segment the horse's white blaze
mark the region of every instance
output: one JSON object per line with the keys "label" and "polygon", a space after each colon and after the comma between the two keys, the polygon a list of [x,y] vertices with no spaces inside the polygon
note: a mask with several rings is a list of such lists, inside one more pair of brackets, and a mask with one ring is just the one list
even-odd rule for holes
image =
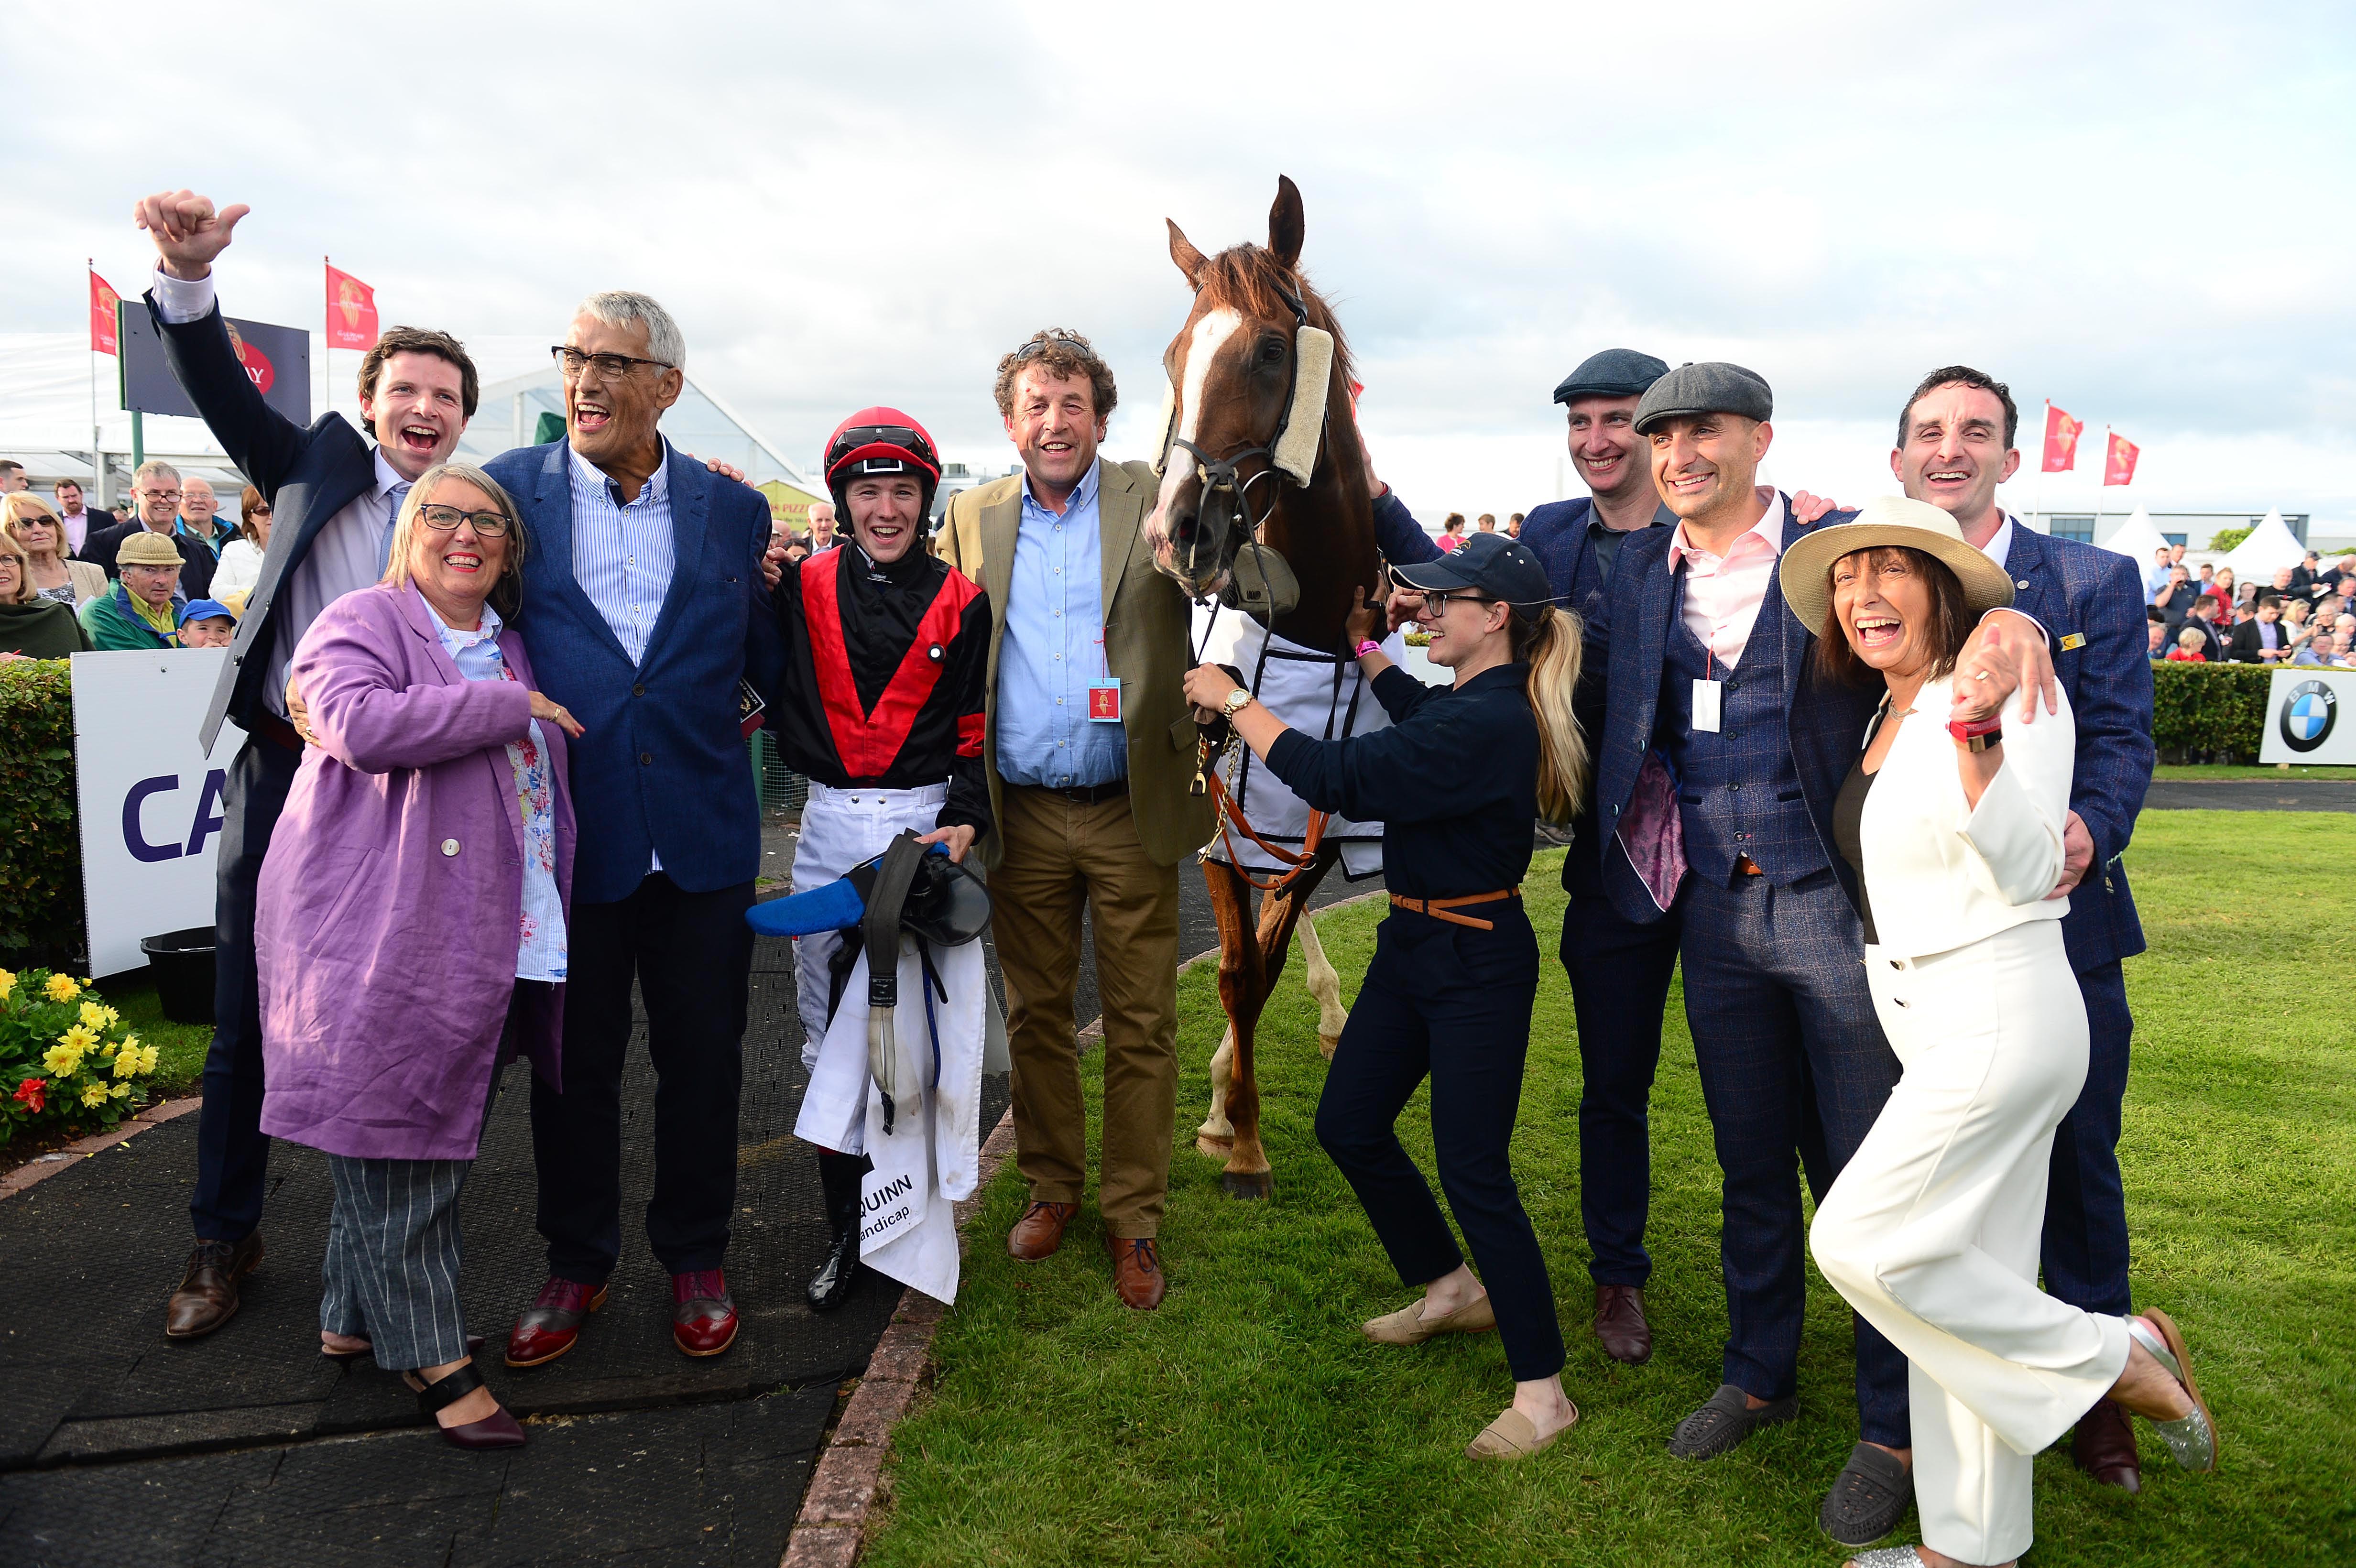
{"label": "horse's white blaze", "polygon": [[[1243,325],[1241,314],[1230,308],[1207,312],[1194,325],[1186,358],[1183,385],[1179,389],[1178,439],[1195,440],[1205,384],[1218,350]],[[1196,472],[1195,459],[1173,447],[1164,474],[1154,517],[1149,532],[1149,542],[1158,547],[1168,539],[1165,518],[1181,485]]]}

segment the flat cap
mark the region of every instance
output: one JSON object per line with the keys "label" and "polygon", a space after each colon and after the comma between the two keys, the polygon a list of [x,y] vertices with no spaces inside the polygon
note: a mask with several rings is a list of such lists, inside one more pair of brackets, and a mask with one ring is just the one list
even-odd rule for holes
{"label": "flat cap", "polygon": [[1764,422],[1772,417],[1772,393],[1766,381],[1754,371],[1727,362],[1689,362],[1659,378],[1643,396],[1633,426],[1640,435],[1667,419],[1713,412],[1732,413]]}
{"label": "flat cap", "polygon": [[1606,349],[1590,357],[1558,385],[1553,393],[1554,402],[1567,404],[1577,399],[1590,397],[1640,397],[1659,379],[1669,372],[1667,364],[1659,358],[1625,348]]}
{"label": "flat cap", "polygon": [[169,536],[142,528],[123,539],[117,551],[117,565],[184,565],[184,558]]}

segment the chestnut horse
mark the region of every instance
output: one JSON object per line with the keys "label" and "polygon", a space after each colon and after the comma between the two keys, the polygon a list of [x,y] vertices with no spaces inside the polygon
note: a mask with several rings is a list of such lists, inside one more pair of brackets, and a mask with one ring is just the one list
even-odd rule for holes
{"label": "chestnut horse", "polygon": [[[1199,602],[1229,587],[1248,546],[1281,557],[1298,581],[1298,603],[1258,615],[1276,637],[1344,657],[1344,624],[1356,592],[1376,588],[1378,565],[1368,489],[1351,399],[1348,353],[1331,312],[1298,270],[1305,227],[1301,199],[1292,181],[1280,176],[1266,247],[1242,243],[1206,258],[1170,222],[1170,255],[1195,293],[1192,313],[1164,355],[1173,397],[1163,440],[1164,474],[1156,509],[1144,528],[1158,567]],[[1197,1146],[1226,1159],[1222,1185],[1235,1198],[1268,1198],[1273,1179],[1262,1143],[1253,1050],[1255,1025],[1285,963],[1290,942],[1308,900],[1337,857],[1335,846],[1310,844],[1274,881],[1257,881],[1242,868],[1206,858],[1203,863],[1221,939],[1220,996],[1231,1027],[1214,1063],[1215,1103]],[[1303,930],[1330,1057],[1341,1011],[1311,926]],[[1256,918],[1250,906],[1253,889],[1263,891]]]}

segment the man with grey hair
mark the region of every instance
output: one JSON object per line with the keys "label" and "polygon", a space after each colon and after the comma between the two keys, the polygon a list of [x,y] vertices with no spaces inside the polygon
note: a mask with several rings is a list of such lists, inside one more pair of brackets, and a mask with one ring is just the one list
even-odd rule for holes
{"label": "man with grey hair", "polygon": [[733,1344],[739,1320],[722,1270],[734,1206],[738,1111],[753,933],[744,921],[760,858],[757,801],[741,722],[740,689],[748,683],[766,698],[782,665],[764,575],[772,528],[766,497],[671,448],[659,422],[685,389],[683,336],[664,307],[643,293],[607,291],[584,300],[554,355],[562,379],[565,438],[502,455],[487,469],[518,500],[533,549],[524,561],[524,624],[547,690],[584,724],[570,763],[578,820],[561,1093],[535,1078],[531,1100],[540,1230],[548,1242],[548,1279],[507,1340],[508,1364],[533,1367],[567,1353],[604,1295],[620,1253],[622,1071],[633,1027],[632,984],[643,997],[656,1074],[654,1186],[645,1221],[653,1254],[672,1278],[674,1343],[688,1356],[717,1356]]}
{"label": "man with grey hair", "polygon": [[174,535],[184,555],[193,560],[200,559],[216,567],[222,546],[228,541],[228,530],[219,523],[220,500],[211,482],[200,476],[187,475],[183,478],[182,498]]}
{"label": "man with grey hair", "polygon": [[[123,540],[143,530],[170,536],[177,533],[178,513],[183,498],[183,478],[175,466],[152,458],[137,466],[133,476],[134,516],[129,522],[97,531],[88,537],[84,558],[102,567],[111,578],[117,576],[117,554]],[[179,587],[192,597],[207,597],[215,565],[208,554],[181,548],[184,563]]]}

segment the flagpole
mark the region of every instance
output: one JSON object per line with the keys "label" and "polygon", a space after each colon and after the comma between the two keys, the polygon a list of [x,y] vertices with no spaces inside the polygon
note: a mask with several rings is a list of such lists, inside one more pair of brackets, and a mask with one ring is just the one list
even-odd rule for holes
{"label": "flagpole", "polygon": [[[2093,539],[2099,539],[2099,526],[2102,514],[2104,485],[2097,485],[2097,503],[2094,517]],[[2110,427],[2106,426],[2102,456],[2105,470],[2101,477],[2106,482],[2107,476]]]}
{"label": "flagpole", "polygon": [[326,281],[327,271],[332,266],[331,258],[323,253],[322,294],[323,305],[319,411],[323,413],[327,411],[331,400],[332,376],[330,360],[332,349],[332,322],[329,314],[331,307],[327,302],[327,297]]}
{"label": "flagpole", "polygon": [[2049,398],[2045,401],[2046,416],[2040,433],[2040,463],[2038,475],[2033,492],[2033,509],[2037,517],[2033,526],[2040,532],[2049,531],[2042,524],[2041,497],[2043,474],[2046,466],[2045,451],[2051,421],[2051,405]]}
{"label": "flagpole", "polygon": [[[106,494],[106,475],[101,447],[96,361],[98,351],[94,345],[89,347],[91,429],[92,436],[91,460],[93,489],[102,509],[112,504]],[[89,276],[94,276],[94,257],[86,259],[85,293],[90,291]]]}

